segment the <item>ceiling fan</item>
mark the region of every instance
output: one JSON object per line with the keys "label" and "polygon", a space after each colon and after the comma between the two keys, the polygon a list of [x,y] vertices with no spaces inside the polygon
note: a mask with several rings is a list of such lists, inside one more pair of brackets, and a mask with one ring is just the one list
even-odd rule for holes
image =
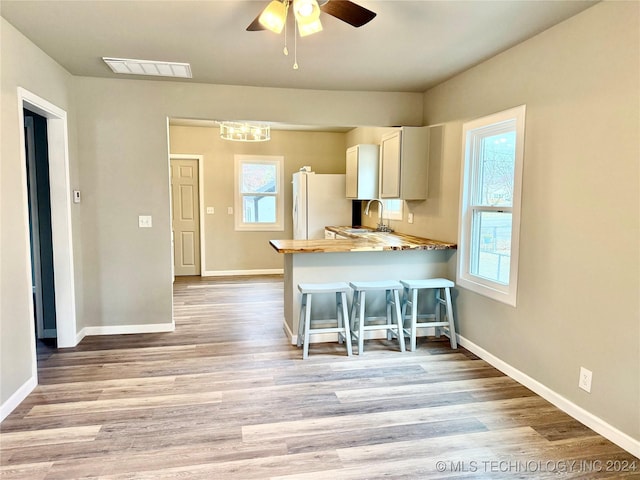
{"label": "ceiling fan", "polygon": [[377,14],[348,0],[272,0],[267,6],[245,30],[249,31],[270,30],[276,33],[280,33],[285,24],[289,6],[292,6],[300,36],[305,36],[323,30],[320,22],[319,17],[321,11],[339,19],[355,27],[361,27],[373,19]]}

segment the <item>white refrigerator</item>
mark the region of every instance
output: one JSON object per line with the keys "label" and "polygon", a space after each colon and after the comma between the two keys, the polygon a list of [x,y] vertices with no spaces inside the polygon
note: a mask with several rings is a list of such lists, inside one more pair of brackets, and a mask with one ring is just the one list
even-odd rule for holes
{"label": "white refrigerator", "polygon": [[293,225],[294,239],[324,239],[324,226],[350,226],[352,221],[352,201],[346,198],[346,182],[344,174],[317,174],[313,172],[300,171],[293,174]]}

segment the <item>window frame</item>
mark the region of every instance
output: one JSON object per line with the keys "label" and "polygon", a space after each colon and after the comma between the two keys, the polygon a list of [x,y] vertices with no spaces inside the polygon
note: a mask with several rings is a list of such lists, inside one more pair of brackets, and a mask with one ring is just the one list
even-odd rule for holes
{"label": "window frame", "polygon": [[[517,298],[519,247],[521,208],[522,177],[524,158],[525,124],[526,104],[464,123],[462,130],[462,161],[458,251],[457,282],[459,286],[490,298],[515,307]],[[500,132],[500,127],[509,122],[515,122],[515,156],[512,206],[496,206],[484,205],[476,201],[479,182],[478,178],[480,155],[473,155],[481,150],[475,147],[482,138]],[[510,267],[509,282],[505,284],[471,273],[474,240],[479,243],[479,236],[473,239],[473,215],[483,212],[498,212],[511,213]]]}
{"label": "window frame", "polygon": [[[235,227],[235,231],[254,231],[258,232],[273,231],[284,231],[284,183],[283,179],[284,161],[284,156],[256,155],[240,155],[236,154],[234,157],[234,193]],[[263,193],[262,196],[273,196],[276,200],[276,221],[267,223],[249,222],[245,222],[243,216],[243,201],[245,196],[256,196],[256,194],[242,193],[242,164],[264,164],[276,166],[276,183],[275,192]]]}
{"label": "window frame", "polygon": [[[400,199],[382,199],[383,205],[384,205],[383,209],[385,216],[388,220],[403,220],[404,200]],[[399,208],[395,209],[391,208],[390,204],[396,203],[394,202],[398,202]],[[383,221],[382,217],[380,220]]]}

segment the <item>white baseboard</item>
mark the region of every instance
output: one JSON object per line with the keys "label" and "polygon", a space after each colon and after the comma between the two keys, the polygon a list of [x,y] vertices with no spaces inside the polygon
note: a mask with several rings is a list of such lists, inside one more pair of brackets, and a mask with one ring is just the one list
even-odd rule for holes
{"label": "white baseboard", "polygon": [[253,270],[228,270],[206,271],[202,272],[201,276],[205,277],[212,276],[240,276],[263,275],[278,275],[284,273],[284,269],[257,269]]}
{"label": "white baseboard", "polygon": [[37,386],[37,376],[32,376],[12,395],[0,406],[0,422],[2,422]]}
{"label": "white baseboard", "polygon": [[521,371],[513,367],[464,337],[457,335],[459,344],[519,383],[533,391],[575,419],[635,456],[640,458],[640,440],[635,439],[614,427],[603,420],[582,408]]}
{"label": "white baseboard", "polygon": [[101,335],[132,334],[149,333],[158,333],[171,332],[175,330],[175,324],[173,323],[152,324],[130,325],[95,326],[84,327],[78,335],[81,340],[84,336]]}

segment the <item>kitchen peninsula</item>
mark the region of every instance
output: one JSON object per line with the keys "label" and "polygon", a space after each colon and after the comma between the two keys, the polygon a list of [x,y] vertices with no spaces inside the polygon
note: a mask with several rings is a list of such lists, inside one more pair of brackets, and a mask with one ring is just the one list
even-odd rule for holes
{"label": "kitchen peninsula", "polygon": [[[447,277],[447,265],[456,248],[456,244],[402,234],[374,231],[366,228],[356,229],[349,227],[326,227],[330,231],[336,233],[341,239],[297,240],[270,240],[270,244],[277,252],[285,255],[284,264],[284,304],[285,330],[292,343],[296,342],[300,301],[297,287],[299,283],[367,281],[390,279],[415,279],[435,277]],[[330,318],[335,315],[332,299],[327,298],[327,302],[314,302],[314,318]],[[329,335],[325,341],[332,340]]]}

